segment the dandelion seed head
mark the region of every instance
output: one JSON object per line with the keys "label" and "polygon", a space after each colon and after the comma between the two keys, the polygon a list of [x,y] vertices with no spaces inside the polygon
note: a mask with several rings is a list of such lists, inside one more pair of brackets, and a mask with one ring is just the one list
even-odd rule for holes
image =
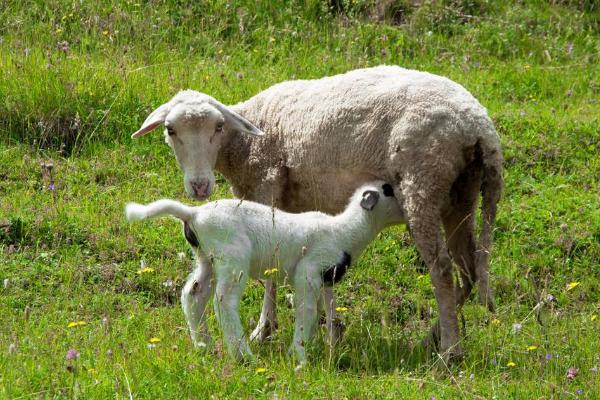
{"label": "dandelion seed head", "polygon": [[515,334],[519,334],[521,332],[522,328],[522,324],[518,323],[514,323],[512,326],[512,332]]}

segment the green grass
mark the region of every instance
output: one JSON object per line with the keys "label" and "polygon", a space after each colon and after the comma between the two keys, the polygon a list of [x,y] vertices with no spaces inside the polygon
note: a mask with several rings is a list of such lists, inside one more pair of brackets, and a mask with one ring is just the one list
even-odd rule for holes
{"label": "green grass", "polygon": [[[178,1],[71,2],[6,1],[0,12],[0,277],[7,284],[0,289],[0,398],[164,398],[431,398],[600,398],[600,340],[600,121],[600,11],[594,2],[584,0],[500,2],[487,1],[397,2],[381,14],[368,0],[344,1],[342,9],[329,9],[324,1],[261,2],[212,0],[190,6]],[[506,188],[499,212],[491,265],[499,312],[491,316],[472,300],[464,309],[464,363],[446,368],[438,357],[425,354],[419,344],[436,314],[430,280],[404,227],[383,231],[337,290],[347,329],[343,342],[331,352],[317,339],[308,366],[297,372],[286,353],[294,320],[284,298],[291,288],[279,290],[280,329],[270,343],[252,346],[260,358],[256,365],[236,365],[223,354],[220,341],[209,355],[192,349],[179,303],[179,292],[190,269],[190,254],[178,223],[168,220],[130,225],[123,220],[124,203],[170,197],[188,202],[174,158],[158,133],[133,142],[128,138],[153,108],[184,88],[199,89],[227,103],[238,102],[277,82],[288,79],[318,77],[385,62],[442,74],[466,86],[488,109],[502,138],[506,160]],[[242,318],[249,331],[258,317],[263,293],[259,283],[251,282],[243,300]],[[213,199],[229,196],[227,184],[221,177]],[[55,191],[40,164],[52,161]],[[142,260],[155,271],[137,275]],[[78,360],[66,361],[69,348],[80,352]],[[567,379],[568,368],[578,368],[575,379]],[[155,347],[147,347],[151,337],[162,339]],[[72,321],[86,321],[86,325],[68,328]],[[211,315],[211,332],[220,333]],[[567,291],[569,282],[581,283]]]}

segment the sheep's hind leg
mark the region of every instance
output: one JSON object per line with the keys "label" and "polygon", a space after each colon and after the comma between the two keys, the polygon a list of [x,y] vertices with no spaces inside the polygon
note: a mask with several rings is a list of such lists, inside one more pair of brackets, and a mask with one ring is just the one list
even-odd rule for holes
{"label": "sheep's hind leg", "polygon": [[[428,266],[436,299],[438,305],[440,330],[439,341],[439,351],[448,360],[462,359],[463,353],[460,341],[460,334],[458,324],[452,262],[445,242],[442,237],[441,227],[442,223],[439,211],[433,204],[426,205],[421,202],[411,201],[407,202],[414,207],[407,207],[407,215],[410,226],[410,230],[421,256]],[[432,195],[427,198],[437,198]]]}
{"label": "sheep's hind leg", "polygon": [[195,270],[190,274],[186,283],[182,291],[181,298],[182,307],[187,321],[193,343],[195,347],[203,348],[210,345],[211,339],[207,331],[205,314],[206,312],[206,305],[210,296],[213,276],[212,275],[212,268],[208,260],[199,259]]}
{"label": "sheep's hind leg", "polygon": [[241,295],[248,278],[248,268],[233,268],[228,265],[220,264],[215,270],[217,280],[215,293],[214,304],[215,313],[221,327],[228,350],[233,357],[239,361],[252,361],[254,358],[244,334],[239,312],[239,306]]}
{"label": "sheep's hind leg", "polygon": [[265,291],[262,309],[259,321],[256,327],[253,331],[250,336],[251,341],[263,342],[269,338],[278,325],[276,311],[276,296],[277,284],[272,280],[265,280]]}

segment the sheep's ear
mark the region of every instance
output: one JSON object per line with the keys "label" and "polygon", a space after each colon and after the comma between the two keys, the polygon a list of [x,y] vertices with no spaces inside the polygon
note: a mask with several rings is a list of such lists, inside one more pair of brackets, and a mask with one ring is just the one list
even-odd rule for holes
{"label": "sheep's ear", "polygon": [[170,102],[162,105],[152,112],[146,119],[139,130],[132,134],[131,138],[136,138],[144,135],[150,132],[160,125],[164,123],[167,116],[170,110]]}
{"label": "sheep's ear", "polygon": [[360,203],[360,206],[364,209],[371,212],[378,202],[379,198],[379,193],[375,191],[370,190],[366,190],[368,191],[363,192],[362,199]]}
{"label": "sheep's ear", "polygon": [[249,134],[257,136],[263,136],[264,132],[258,128],[246,119],[238,114],[232,111],[226,106],[218,102],[214,102],[216,107],[223,115],[227,124],[229,124],[231,129],[243,132]]}

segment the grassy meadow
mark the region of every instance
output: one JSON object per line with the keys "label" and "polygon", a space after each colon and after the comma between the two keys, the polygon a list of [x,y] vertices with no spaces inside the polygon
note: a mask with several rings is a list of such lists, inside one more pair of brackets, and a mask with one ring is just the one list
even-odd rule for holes
{"label": "grassy meadow", "polygon": [[[341,0],[337,1],[163,0],[130,1],[6,0],[0,1],[0,304],[0,398],[157,399],[294,398],[537,399],[600,399],[600,6],[592,0],[526,0],[505,2],[488,0]],[[224,353],[220,339],[207,355],[192,348],[178,297],[192,261],[178,222],[166,219],[131,225],[124,220],[123,207],[127,201],[147,201],[165,197],[191,202],[184,193],[181,172],[159,132],[132,142],[130,136],[152,110],[181,89],[192,88],[209,94],[227,104],[238,102],[282,80],[319,77],[379,64],[395,64],[447,76],[465,86],[487,107],[501,137],[505,155],[505,191],[499,210],[491,266],[498,310],[493,316],[471,300],[461,314],[465,361],[448,367],[436,354],[426,354],[419,344],[437,313],[430,280],[405,227],[383,231],[336,290],[347,334],[333,351],[316,339],[308,365],[298,370],[286,353],[293,329],[292,311],[285,302],[289,287],[279,289],[279,329],[270,342],[252,347],[259,357],[255,365],[236,365]],[[261,283],[251,281],[242,301],[242,320],[249,333],[258,318],[263,294]],[[218,178],[219,187],[212,200],[230,196],[226,180]],[[219,334],[212,312],[209,319],[213,334]]]}

